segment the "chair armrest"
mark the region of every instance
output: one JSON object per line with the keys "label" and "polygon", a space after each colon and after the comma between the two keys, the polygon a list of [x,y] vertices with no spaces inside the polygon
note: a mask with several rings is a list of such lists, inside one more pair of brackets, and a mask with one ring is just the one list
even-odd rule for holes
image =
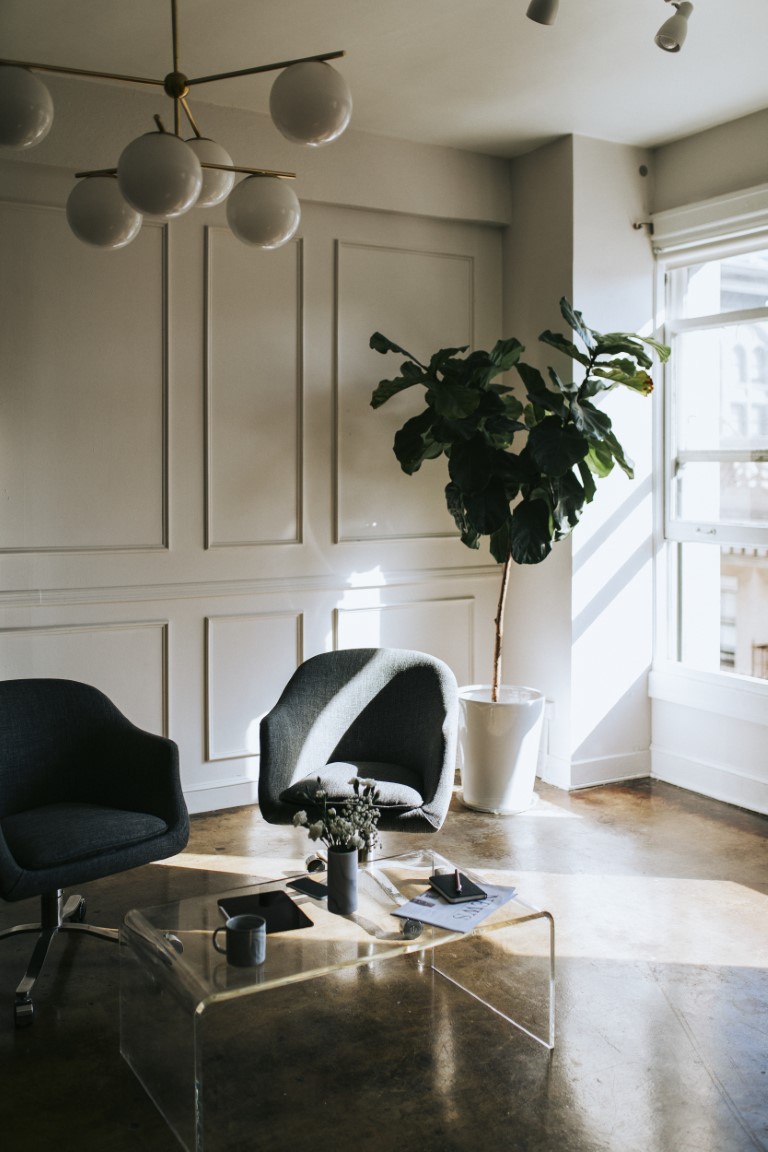
{"label": "chair armrest", "polygon": [[172,740],[143,730],[127,721],[107,734],[102,732],[94,749],[94,759],[85,777],[88,781],[87,790],[81,797],[84,801],[153,814],[163,819],[170,828],[178,825],[180,819],[186,819],[186,807],[181,786],[178,747]]}
{"label": "chair armrest", "polygon": [[260,734],[259,805],[263,810],[273,804],[278,804],[281,793],[291,785],[298,760],[305,742],[305,731],[292,708],[279,702],[261,721]]}

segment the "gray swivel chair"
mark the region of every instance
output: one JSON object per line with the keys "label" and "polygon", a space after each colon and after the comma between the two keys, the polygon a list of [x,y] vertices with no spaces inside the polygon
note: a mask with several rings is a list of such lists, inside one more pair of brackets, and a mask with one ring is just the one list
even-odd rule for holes
{"label": "gray swivel chair", "polygon": [[259,809],[268,823],[291,823],[296,812],[307,805],[303,795],[319,778],[329,797],[340,802],[354,794],[349,780],[357,776],[376,780],[381,831],[436,832],[443,824],[449,807],[455,771],[458,718],[458,692],[455,676],[445,663],[430,655],[406,649],[343,649],[318,655],[301,664],[289,681],[276,705],[260,722]]}
{"label": "gray swivel chair", "polygon": [[63,889],[171,856],[185,847],[189,832],[188,815],[180,784],[177,746],[172,741],[137,729],[99,690],[85,684],[61,679],[20,679],[0,681],[0,898],[9,902],[40,896],[40,923],[20,924],[0,932],[0,940],[22,933],[39,934],[27,970],[16,991],[15,1020],[18,1027],[33,1022],[32,991],[54,937],[60,932],[73,931],[117,941],[118,930],[84,924],[85,900],[76,894],[65,901]]}

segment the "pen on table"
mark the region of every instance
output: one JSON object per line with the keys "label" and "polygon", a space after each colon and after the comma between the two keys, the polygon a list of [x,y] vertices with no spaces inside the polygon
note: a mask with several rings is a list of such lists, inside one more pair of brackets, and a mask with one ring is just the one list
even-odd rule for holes
{"label": "pen on table", "polygon": [[461,893],[462,888],[460,871],[457,867],[455,870],[455,890],[456,894]]}

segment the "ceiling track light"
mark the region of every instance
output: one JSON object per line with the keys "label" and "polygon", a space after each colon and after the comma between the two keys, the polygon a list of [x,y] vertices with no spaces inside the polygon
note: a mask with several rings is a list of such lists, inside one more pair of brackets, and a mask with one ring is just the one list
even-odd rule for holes
{"label": "ceiling track light", "polygon": [[667,0],[668,3],[672,3],[676,10],[674,15],[663,24],[655,36],[655,42],[662,50],[672,53],[679,52],[685,40],[688,28],[688,19],[693,9],[693,4],[686,1],[680,2],[676,0]]}
{"label": "ceiling track light", "polygon": [[[227,200],[227,221],[239,240],[269,250],[287,243],[297,232],[301,214],[299,201],[289,182],[296,173],[235,165],[224,147],[202,135],[186,100],[191,88],[201,84],[272,71],[279,72],[270,93],[270,113],[277,129],[292,142],[316,147],[334,141],[345,131],[351,118],[352,100],[345,79],[327,63],[346,54],[338,51],[188,79],[179,69],[177,0],[170,0],[172,29],[172,71],[162,79],[121,75],[32,62],[0,59],[0,145],[26,150],[42,142],[52,125],[54,110],[50,93],[35,72],[61,73],[159,87],[173,100],[174,132],[167,132],[159,115],[154,117],[157,130],[136,138],[122,151],[116,167],[76,173],[77,183],[67,202],[66,216],[73,233],[84,242],[110,249],[122,248],[138,235],[144,215],[168,221],[196,206],[209,207]],[[185,141],[181,135],[182,113],[194,134]],[[247,177],[234,187],[237,174]]]}
{"label": "ceiling track light", "polygon": [[[679,52],[685,40],[688,28],[688,19],[693,9],[693,4],[683,0],[666,0],[667,3],[672,3],[676,11],[661,27],[655,37],[655,43],[665,51],[672,53]],[[530,0],[526,13],[527,18],[542,25],[551,25],[555,23],[558,14],[559,0]]]}
{"label": "ceiling track light", "polygon": [[527,17],[534,22],[544,25],[550,25],[554,24],[558,10],[559,0],[531,0],[526,13]]}

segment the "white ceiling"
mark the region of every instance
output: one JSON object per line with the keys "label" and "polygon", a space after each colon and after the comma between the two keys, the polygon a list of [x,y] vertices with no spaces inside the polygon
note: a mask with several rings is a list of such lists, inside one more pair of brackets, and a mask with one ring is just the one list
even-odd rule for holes
{"label": "white ceiling", "polygon": [[[664,53],[652,42],[656,31],[673,10],[664,0],[562,0],[556,25],[545,27],[525,19],[528,0],[178,0],[181,70],[192,77],[341,49],[348,55],[336,65],[348,79],[354,98],[353,127],[375,133],[511,157],[567,133],[641,146],[655,146],[768,107],[768,0],[696,0],[686,43],[679,54]],[[171,70],[171,0],[0,0],[0,53],[2,57],[159,78]],[[266,111],[271,77],[250,77],[199,86],[190,95],[193,112],[196,100]]]}

